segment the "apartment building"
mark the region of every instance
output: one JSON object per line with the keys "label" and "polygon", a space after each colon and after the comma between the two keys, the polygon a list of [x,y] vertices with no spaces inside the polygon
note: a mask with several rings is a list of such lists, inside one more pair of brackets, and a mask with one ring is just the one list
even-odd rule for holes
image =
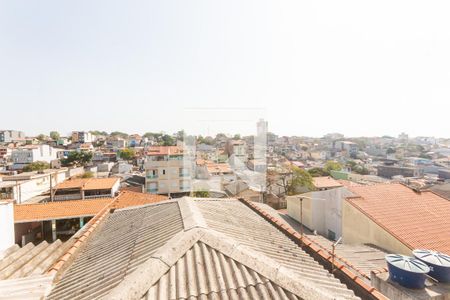
{"label": "apartment building", "polygon": [[146,173],[146,192],[154,194],[166,194],[172,196],[178,194],[184,194],[190,192],[192,184],[191,176],[193,172],[192,161],[181,147],[175,146],[153,146],[146,150],[146,161],[144,165]]}
{"label": "apartment building", "polygon": [[94,141],[94,137],[90,132],[80,131],[73,131],[72,134],[72,143],[91,143]]}
{"label": "apartment building", "polygon": [[226,145],[225,150],[229,158],[229,162],[233,168],[238,169],[245,168],[248,158],[247,146],[244,140],[228,140]]}
{"label": "apartment building", "polygon": [[25,139],[25,135],[24,132],[20,131],[12,130],[0,130],[0,143],[8,143],[16,141],[24,140]]}
{"label": "apartment building", "polygon": [[34,162],[41,161],[51,163],[52,161],[57,159],[57,150],[52,147],[48,145],[42,144],[44,145],[29,145],[15,149],[11,153],[11,158],[14,165],[13,166],[14,169],[20,169],[29,164]]}

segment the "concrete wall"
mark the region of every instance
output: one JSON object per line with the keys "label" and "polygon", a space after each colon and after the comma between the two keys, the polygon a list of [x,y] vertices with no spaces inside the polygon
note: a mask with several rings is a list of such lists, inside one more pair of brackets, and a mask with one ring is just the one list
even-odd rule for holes
{"label": "concrete wall", "polygon": [[[298,194],[297,196],[289,196],[285,199],[287,199],[287,207],[288,215],[293,218],[299,222],[300,222],[301,218],[300,217],[300,202]],[[312,210],[312,203],[311,199],[304,199],[302,205],[302,213],[303,225],[310,229],[314,227],[313,223]]]}
{"label": "concrete wall", "polygon": [[[14,194],[14,199],[19,203],[24,203],[32,198],[50,190],[50,174],[46,174],[39,177],[24,181],[18,181],[18,185],[13,188]],[[62,182],[66,179],[66,172],[59,172],[52,175],[52,186],[54,187],[58,184]]]}
{"label": "concrete wall", "polygon": [[370,243],[387,250],[393,253],[397,253],[405,255],[411,255],[411,250],[406,246],[360,211],[346,201],[344,201],[342,215],[343,222],[342,224],[343,242],[347,244],[359,244]]}
{"label": "concrete wall", "polygon": [[14,209],[12,201],[0,201],[0,251],[4,250],[9,247],[13,245],[15,240],[14,229]]}
{"label": "concrete wall", "polygon": [[[335,235],[335,239],[339,238],[342,234],[342,203],[344,198],[352,195],[352,193],[345,188],[343,187],[322,191],[312,192],[304,194],[305,197],[312,198],[303,200],[303,218],[305,226],[312,230],[316,230],[318,234],[329,237],[329,231],[332,231]],[[297,196],[289,196],[287,204],[288,214],[299,222],[300,203]]]}

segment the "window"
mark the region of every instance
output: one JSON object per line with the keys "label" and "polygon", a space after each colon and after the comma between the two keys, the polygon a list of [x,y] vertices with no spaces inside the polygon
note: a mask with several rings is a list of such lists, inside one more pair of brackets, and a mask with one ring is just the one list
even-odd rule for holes
{"label": "window", "polygon": [[164,168],[162,171],[163,175],[167,174],[166,173],[166,170]]}
{"label": "window", "polygon": [[336,236],[335,232],[334,232],[330,230],[328,230],[328,239],[333,240],[333,241],[336,240]]}

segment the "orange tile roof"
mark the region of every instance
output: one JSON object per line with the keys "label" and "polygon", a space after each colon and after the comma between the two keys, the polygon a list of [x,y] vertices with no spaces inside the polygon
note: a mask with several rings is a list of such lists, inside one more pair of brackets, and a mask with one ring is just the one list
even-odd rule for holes
{"label": "orange tile roof", "polygon": [[120,178],[114,177],[109,178],[84,178],[70,179],[61,183],[57,185],[55,189],[79,189],[86,190],[107,189],[111,189],[115,185],[117,181],[120,181]]}
{"label": "orange tile roof", "polygon": [[150,156],[167,155],[179,155],[183,154],[183,150],[181,147],[175,146],[152,146],[147,149],[146,154]]}
{"label": "orange tile roof", "polygon": [[14,205],[14,217],[15,223],[19,223],[57,219],[82,217],[83,216],[95,216],[100,210],[113,201],[113,198],[103,198],[101,199],[81,200],[59,201],[45,203],[23,204]]}
{"label": "orange tile roof", "polygon": [[138,206],[148,204],[154,203],[166,200],[168,200],[167,196],[136,192],[127,190],[128,191],[122,191],[116,199],[112,206],[118,209],[126,207],[134,206]]}
{"label": "orange tile roof", "polygon": [[317,189],[325,188],[342,187],[342,184],[336,180],[331,177],[327,176],[322,176],[324,177],[313,177],[313,184]]}
{"label": "orange tile roof", "polygon": [[206,165],[207,169],[209,173],[230,173],[233,171],[228,163],[217,163],[207,162]]}
{"label": "orange tile roof", "polygon": [[126,207],[143,205],[163,201],[169,198],[166,196],[140,193],[129,191],[123,191],[115,198],[106,198],[82,200],[59,201],[44,203],[24,204],[14,205],[14,218],[16,223],[28,222],[68,218],[75,218],[85,216],[93,216],[100,212],[106,205],[111,204],[111,207],[117,208],[117,209]]}
{"label": "orange tile roof", "polygon": [[387,231],[410,249],[421,248],[434,250],[450,254],[450,202],[447,200],[429,191],[417,192],[401,184],[380,184],[369,186],[349,187],[349,190],[359,196],[355,197],[349,197],[345,200],[359,210]]}

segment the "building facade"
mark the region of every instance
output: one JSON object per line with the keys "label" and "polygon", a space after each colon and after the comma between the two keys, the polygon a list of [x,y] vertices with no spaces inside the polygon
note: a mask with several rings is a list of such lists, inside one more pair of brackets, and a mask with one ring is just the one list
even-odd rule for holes
{"label": "building facade", "polygon": [[190,159],[187,158],[182,148],[174,146],[160,146],[156,147],[150,147],[147,153],[146,161],[144,165],[146,174],[146,192],[154,194],[165,194],[170,195],[174,194],[187,193],[191,192],[193,168]]}
{"label": "building facade", "polygon": [[25,139],[25,135],[24,132],[20,131],[12,130],[0,130],[0,143],[8,143]]}
{"label": "building facade", "polygon": [[57,159],[57,150],[52,147],[48,145],[42,144],[44,145],[31,145],[15,149],[11,153],[11,158],[14,165],[14,169],[20,169],[29,164],[34,162],[41,161],[49,163]]}
{"label": "building facade", "polygon": [[94,137],[93,136],[90,132],[80,131],[75,131],[73,132],[72,133],[72,143],[90,143],[94,141]]}

